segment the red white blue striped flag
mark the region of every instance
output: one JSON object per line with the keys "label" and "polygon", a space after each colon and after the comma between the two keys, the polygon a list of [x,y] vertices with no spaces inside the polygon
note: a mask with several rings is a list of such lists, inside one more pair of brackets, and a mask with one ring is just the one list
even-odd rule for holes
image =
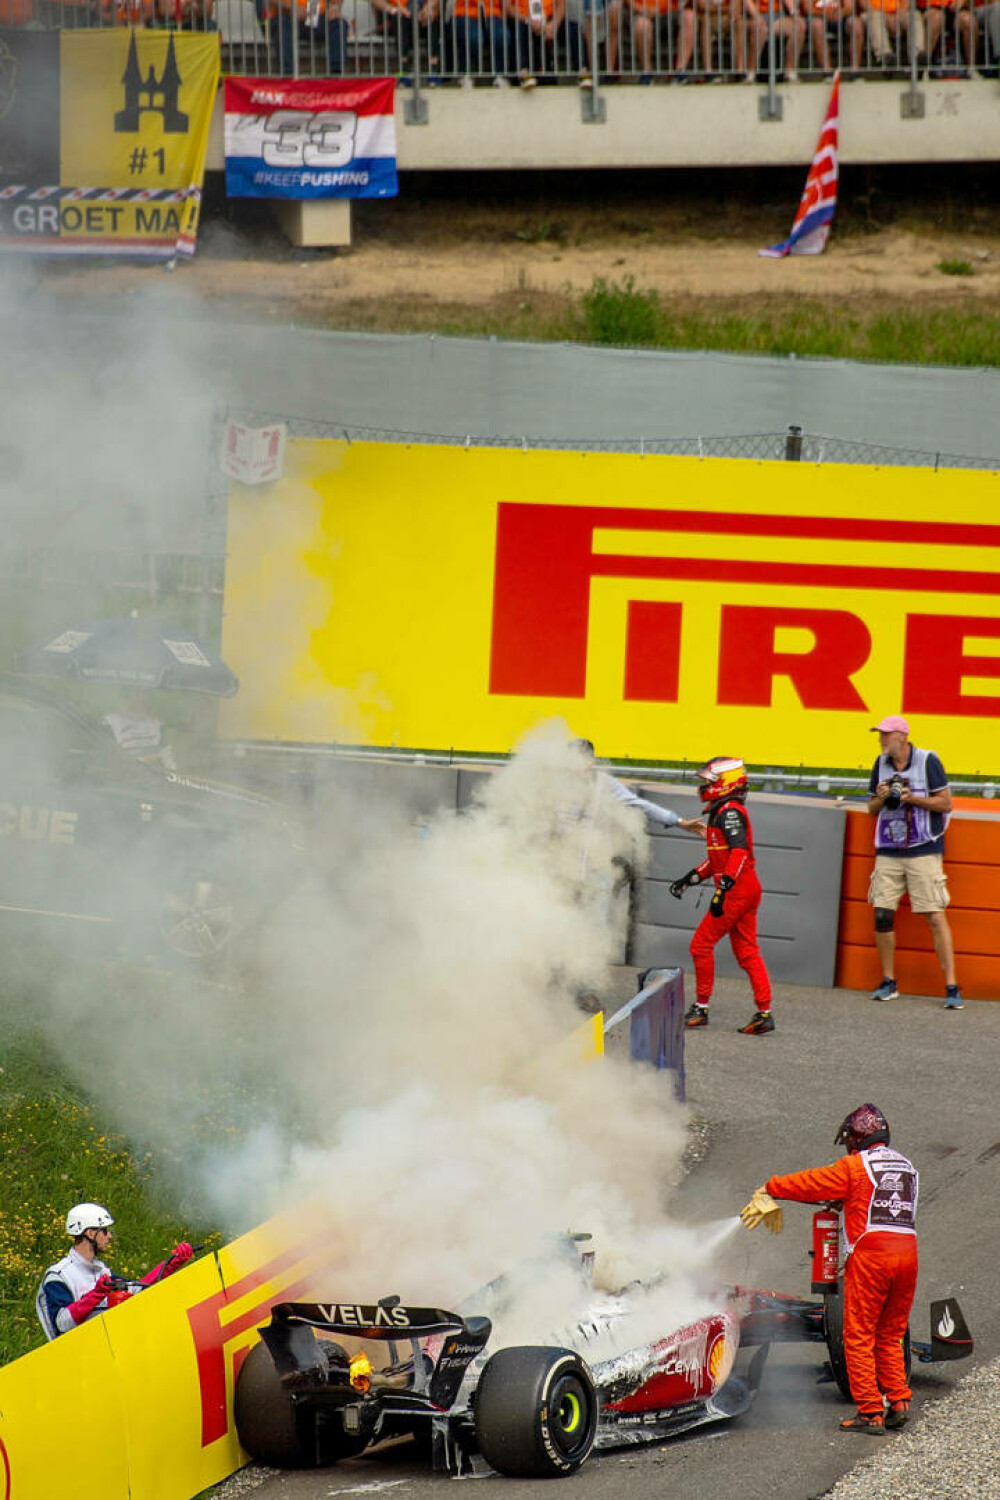
{"label": "red white blue striped flag", "polygon": [[838,163],[838,112],[840,71],[834,77],[827,112],[791,233],[786,241],[758,252],[762,256],[775,258],[803,254],[820,254],[825,247],[837,203]]}

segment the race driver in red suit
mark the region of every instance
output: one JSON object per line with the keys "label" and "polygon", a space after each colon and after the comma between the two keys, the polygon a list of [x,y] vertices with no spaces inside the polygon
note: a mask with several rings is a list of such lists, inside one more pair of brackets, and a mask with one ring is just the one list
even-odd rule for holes
{"label": "race driver in red suit", "polygon": [[901,1428],[908,1420],[911,1392],[907,1382],[903,1343],[916,1287],[918,1262],[915,1222],[919,1183],[918,1171],[907,1158],[891,1148],[888,1121],[874,1104],[864,1104],[846,1117],[834,1141],[846,1146],[847,1156],[828,1166],[770,1178],[741,1213],[742,1222],[751,1228],[763,1221],[780,1228],[779,1199],[814,1203],[831,1201],[842,1205],[842,1245],[847,1255],[844,1278],[844,1348],[851,1391],[858,1413],[840,1424],[842,1429],[882,1435],[886,1427]]}
{"label": "race driver in red suit", "polygon": [[684,1017],[687,1028],[707,1026],[714,979],[714,947],[728,933],[735,958],[748,975],[756,1006],[755,1016],[739,1031],[750,1036],[774,1032],[770,979],[757,943],[757,912],[763,892],[755,869],[751,823],[744,803],[749,786],[743,760],[719,756],[707,762],[698,773],[700,798],[707,808],[707,859],[669,886],[671,894],[679,900],[687,888],[712,877],[716,886],[708,910],[694,934],[690,947],[695,972],[696,998]]}

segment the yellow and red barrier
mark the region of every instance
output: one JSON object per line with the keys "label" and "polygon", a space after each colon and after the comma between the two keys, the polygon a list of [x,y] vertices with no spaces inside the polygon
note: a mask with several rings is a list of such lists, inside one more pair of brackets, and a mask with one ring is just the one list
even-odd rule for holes
{"label": "yellow and red barrier", "polygon": [[338,1229],[326,1211],[312,1204],[268,1223],[77,1329],[0,1369],[0,1500],[52,1500],[53,1495],[93,1492],[109,1500],[188,1500],[247,1462],[232,1424],[232,1393],[240,1364],[274,1302],[317,1295],[328,1289],[338,1261]]}
{"label": "yellow and red barrier", "polygon": [[[0,1370],[0,1500],[52,1500],[53,1496],[92,1492],[107,1500],[188,1500],[248,1462],[232,1425],[233,1393],[241,1364],[275,1302],[328,1296],[345,1263],[347,1218],[317,1200],[273,1219],[218,1251]],[[551,1051],[547,1064],[569,1069],[604,1055],[601,1014],[587,1019]]]}

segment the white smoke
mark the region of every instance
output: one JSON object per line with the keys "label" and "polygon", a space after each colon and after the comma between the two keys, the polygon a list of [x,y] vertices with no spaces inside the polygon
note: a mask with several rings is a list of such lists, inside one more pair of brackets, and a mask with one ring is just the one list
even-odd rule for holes
{"label": "white smoke", "polygon": [[[311,850],[289,886],[264,878],[265,911],[253,939],[257,968],[241,984],[141,971],[131,964],[66,965],[38,997],[38,1014],[66,1061],[134,1140],[155,1148],[184,1204],[238,1233],[305,1198],[323,1197],[348,1232],[335,1294],[367,1301],[393,1292],[448,1307],[511,1266],[531,1267],[509,1318],[511,1336],[571,1318],[580,1283],[562,1269],[565,1233],[590,1233],[598,1285],[612,1292],[636,1279],[659,1275],[656,1332],[704,1309],[705,1295],[687,1269],[698,1260],[696,1235],[671,1226],[662,1207],[685,1143],[685,1121],[666,1076],[613,1058],[580,1062],[581,994],[601,994],[620,936],[612,916],[622,861],[641,868],[646,842],[641,816],[618,803],[559,722],[536,728],[463,816],[439,811],[413,827],[411,800],[382,791],[366,799],[330,779],[310,827]],[[31,320],[9,306],[4,447],[15,456],[0,489],[0,515],[24,545],[165,546],[214,480],[208,455],[212,397],[191,365],[189,329],[182,356],[168,326],[131,314],[96,335],[80,325],[33,340]],[[106,599],[79,599],[80,611],[107,612]],[[42,626],[27,616],[18,627],[23,643]]]}
{"label": "white smoke", "polygon": [[[606,905],[617,855],[635,860],[644,841],[640,816],[619,804],[570,742],[564,726],[550,723],[525,740],[510,765],[492,778],[468,816],[439,815],[421,839],[358,847],[306,949],[281,953],[283,989],[279,1026],[259,1016],[277,1075],[309,1104],[309,1140],[261,1126],[239,1151],[210,1154],[203,1165],[213,1202],[238,1215],[249,1200],[272,1209],[324,1194],[350,1242],[337,1283],[345,1294],[365,1301],[392,1293],[448,1305],[511,1266],[532,1265],[510,1326],[569,1317],[580,1296],[579,1276],[563,1274],[562,1237],[572,1232],[592,1234],[597,1284],[612,1290],[638,1278],[672,1273],[671,1303],[691,1309],[699,1299],[685,1269],[697,1260],[695,1234],[668,1227],[661,1207],[684,1145],[684,1120],[666,1076],[612,1057],[582,1063],[571,1035],[584,1021],[575,996],[601,990],[616,937]],[[557,1285],[568,1300],[559,1312],[553,1304]],[[542,1276],[538,1256],[553,1262]]]}

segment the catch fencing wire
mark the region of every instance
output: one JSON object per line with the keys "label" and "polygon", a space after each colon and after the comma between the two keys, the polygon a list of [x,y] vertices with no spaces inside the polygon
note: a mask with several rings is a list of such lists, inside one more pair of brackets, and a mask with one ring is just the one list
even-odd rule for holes
{"label": "catch fencing wire", "polygon": [[371,442],[532,451],[604,452],[650,456],[654,455],[846,464],[875,466],[1000,471],[1000,457],[984,457],[858,442],[830,435],[808,434],[793,425],[782,432],[633,438],[626,439],[554,438],[468,434],[463,439],[451,434],[434,434],[391,427],[375,427],[250,410],[230,409],[227,419],[262,428],[281,421],[291,437],[336,439],[350,442]]}

